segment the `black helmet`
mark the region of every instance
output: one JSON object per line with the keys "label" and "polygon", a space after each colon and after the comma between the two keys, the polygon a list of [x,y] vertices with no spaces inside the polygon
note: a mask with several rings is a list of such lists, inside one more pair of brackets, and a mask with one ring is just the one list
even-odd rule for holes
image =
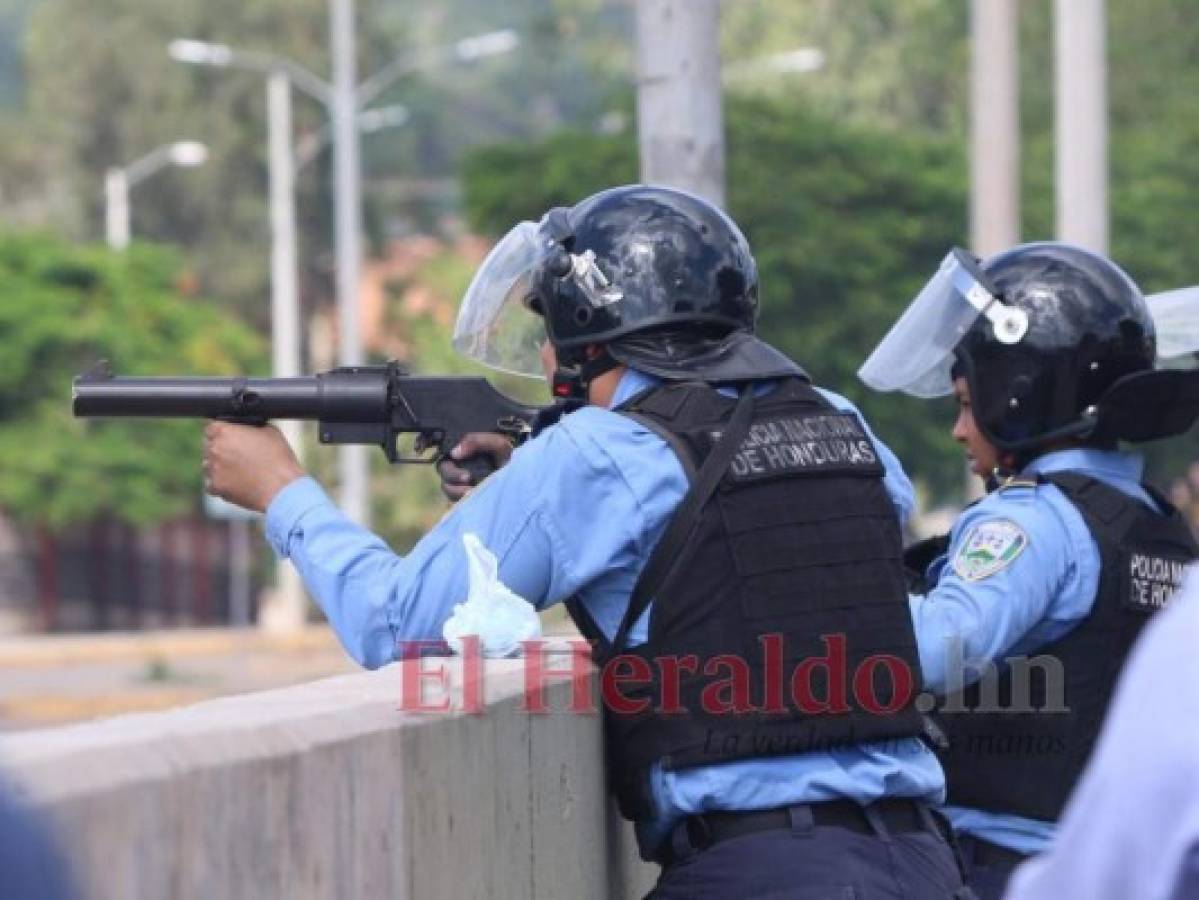
{"label": "black helmet", "polygon": [[955,377],[967,378],[976,425],[992,444],[1022,460],[1060,440],[1075,439],[1106,447],[1120,440],[1147,441],[1184,433],[1199,415],[1199,369],[1155,368],[1159,326],[1168,356],[1177,357],[1199,349],[1198,287],[1145,297],[1127,274],[1107,258],[1068,244],[1049,242],[1021,245],[981,263],[961,248],[954,248],[858,370],[859,377],[876,391],[900,390],[922,398],[951,394]]}
{"label": "black helmet", "polygon": [[1101,401],[1116,382],[1128,375],[1153,370],[1156,353],[1154,324],[1139,287],[1121,268],[1106,258],[1076,246],[1055,242],[1025,244],[987,259],[981,266],[988,291],[1007,307],[1024,311],[1028,329],[1019,341],[1002,341],[990,321],[980,315],[954,349],[955,373],[967,378],[975,420],[984,434],[1000,449],[1025,452],[1066,437],[1083,437],[1106,443],[1122,436],[1104,428],[1098,414]]}
{"label": "black helmet", "polygon": [[[732,219],[708,201],[678,189],[634,184],[602,191],[569,208],[552,208],[539,223],[519,223],[497,244],[466,291],[455,332],[455,345],[467,355],[493,367],[522,374],[539,374],[534,344],[548,336],[557,353],[560,369],[554,392],[582,396],[589,380],[620,362],[661,377],[732,381],[803,373],[793,362],[752,335],[758,312],[758,273],[748,242]],[[532,310],[542,317],[539,334],[511,310]],[[603,345],[608,352],[587,360],[586,346]]]}
{"label": "black helmet", "polygon": [[720,335],[740,330],[753,331],[758,311],[758,274],[749,245],[737,225],[717,207],[694,195],[670,188],[636,185],[605,190],[570,208],[551,209],[541,224],[542,231],[565,251],[548,259],[533,276],[530,288],[532,306],[544,316],[547,334],[559,353],[569,356],[572,350],[590,344],[609,344],[623,336],[650,331]]}

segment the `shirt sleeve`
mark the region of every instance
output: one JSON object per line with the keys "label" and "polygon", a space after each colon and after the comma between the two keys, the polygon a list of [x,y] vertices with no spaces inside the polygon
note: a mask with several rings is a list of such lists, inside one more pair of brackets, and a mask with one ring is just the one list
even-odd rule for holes
{"label": "shirt sleeve", "polygon": [[345,517],[313,479],[301,478],[279,493],[266,511],[266,538],[280,556],[290,558],[349,654],[365,667],[374,668],[393,660],[402,642],[438,641],[455,604],[466,601],[468,588],[466,559],[461,536],[472,531],[498,559],[500,578],[512,591],[539,606],[549,593],[552,566],[565,564],[559,542],[539,509],[539,494],[530,484],[530,471],[537,468],[538,449],[531,445],[515,453],[511,462],[455,506],[405,557],[394,553],[381,538]]}
{"label": "shirt sleeve", "polygon": [[948,554],[935,587],[924,596],[911,596],[910,603],[925,686],[938,693],[953,692],[980,678],[985,665],[1019,649],[1033,649],[1025,638],[1047,623],[1059,626],[1041,636],[1041,643],[1068,631],[1077,618],[1054,624],[1053,614],[1060,597],[1088,594],[1093,601],[1093,582],[1090,590],[1076,579],[1075,541],[1058,512],[1035,488],[996,492],[963,514],[953,528]]}
{"label": "shirt sleeve", "polygon": [[290,558],[349,654],[371,669],[394,659],[403,642],[438,641],[455,604],[467,600],[468,578],[462,535],[472,533],[497,557],[499,578],[506,587],[539,608],[562,600],[618,572],[633,572],[645,552],[648,509],[658,520],[662,478],[647,478],[646,446],[660,451],[660,438],[609,411],[582,410],[518,449],[509,462],[458,503],[404,557],[393,552],[381,538],[344,517],[313,479],[301,478],[279,493],[266,512],[267,538],[278,555]]}
{"label": "shirt sleeve", "polygon": [[815,389],[840,411],[853,413],[861,422],[868,436],[876,448],[885,470],[884,483],[890,497],[898,513],[901,525],[906,524],[915,507],[915,491],[898,458],[883,441],[877,437],[857,408],[847,399],[831,391],[821,388]]}

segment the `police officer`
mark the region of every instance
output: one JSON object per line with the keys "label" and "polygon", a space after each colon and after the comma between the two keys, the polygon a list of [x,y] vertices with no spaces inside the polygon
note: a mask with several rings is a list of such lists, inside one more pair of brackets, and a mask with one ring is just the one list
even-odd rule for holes
{"label": "police officer", "polygon": [[1155,328],[1141,291],[1111,260],[1064,243],[1038,243],[1017,247],[982,263],[955,249],[860,370],[862,379],[878,390],[900,389],[923,397],[955,393],[960,411],[952,433],[991,492],[961,515],[927,572],[928,592],[911,600],[925,684],[943,698],[940,724],[948,741],[941,755],[948,781],[948,815],[960,835],[971,887],[983,898],[999,897],[1015,863],[1049,846],[1059,813],[1090,752],[1122,662],[1146,619],[1168,600],[1197,549],[1185,523],[1156,490],[1142,482],[1142,457],[1118,449],[1118,440],[1147,440],[1186,431],[1195,418],[1199,393],[1194,372],[1155,370]]}
{"label": "police officer", "polygon": [[[400,640],[438,638],[454,604],[467,594],[461,536],[472,531],[496,557],[503,584],[541,609],[561,600],[596,646],[597,661],[641,662],[651,675],[622,698],[638,712],[607,715],[610,779],[624,814],[635,821],[642,854],[664,866],[654,896],[662,898],[833,896],[928,898],[955,896],[962,877],[928,804],[943,797],[943,771],[923,742],[911,684],[919,680],[917,652],[903,585],[900,522],[912,506],[912,489],[895,458],[873,435],[846,400],[814,386],[800,367],[752,335],[758,310],[758,276],[750,248],[735,223],[715,207],[689,193],[631,185],[609,190],[515,227],[490,253],[464,296],[454,340],[459,351],[501,370],[548,377],[560,402],[556,415],[402,558],[342,516],[271,431],[211,425],[205,464],[210,489],[241,505],[266,509],[267,537],[280,555],[291,558],[352,656],[370,668],[390,661]],[[793,690],[789,676],[805,659],[816,674]]]}

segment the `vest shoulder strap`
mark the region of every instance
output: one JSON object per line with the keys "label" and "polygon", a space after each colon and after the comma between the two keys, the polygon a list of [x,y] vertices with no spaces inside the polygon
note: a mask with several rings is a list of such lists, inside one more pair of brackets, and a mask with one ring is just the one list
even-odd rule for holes
{"label": "vest shoulder strap", "polygon": [[565,600],[564,604],[571,619],[585,640],[595,646],[601,645],[605,639],[602,631],[579,597],[575,595]]}
{"label": "vest shoulder strap", "polygon": [[1043,476],[1046,481],[1055,485],[1077,506],[1097,536],[1118,542],[1129,536],[1146,515],[1154,516],[1153,521],[1161,524],[1153,530],[1160,536],[1159,528],[1165,529],[1171,540],[1194,553],[1199,552],[1199,546],[1176,508],[1154,487],[1146,483],[1140,485],[1158,507],[1152,510],[1141,501],[1104,482],[1077,472],[1059,472]]}
{"label": "vest shoulder strap", "polygon": [[1096,478],[1074,471],[1061,471],[1042,475],[1044,481],[1058,487],[1080,510],[1095,528],[1106,532],[1107,536],[1118,539],[1126,526],[1131,523],[1129,519],[1140,513],[1144,505],[1138,500]]}
{"label": "vest shoulder strap", "polygon": [[612,655],[623,650],[632,627],[648,607],[697,524],[704,506],[718,486],[747,433],[753,417],[754,396],[752,388],[746,386],[737,402],[732,417],[719,440],[708,455],[684,498],[672,517],[635,584],[628,607],[609,649]]}

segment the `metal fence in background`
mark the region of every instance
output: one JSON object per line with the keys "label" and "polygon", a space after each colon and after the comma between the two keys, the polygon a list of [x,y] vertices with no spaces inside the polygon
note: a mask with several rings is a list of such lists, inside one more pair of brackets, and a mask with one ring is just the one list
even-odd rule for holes
{"label": "metal fence in background", "polygon": [[247,624],[254,619],[254,599],[262,576],[255,568],[250,524],[193,517],[165,523],[152,529],[138,530],[122,523],[101,520],[56,534],[43,529],[23,529],[6,522],[0,532],[0,631],[80,631]]}

